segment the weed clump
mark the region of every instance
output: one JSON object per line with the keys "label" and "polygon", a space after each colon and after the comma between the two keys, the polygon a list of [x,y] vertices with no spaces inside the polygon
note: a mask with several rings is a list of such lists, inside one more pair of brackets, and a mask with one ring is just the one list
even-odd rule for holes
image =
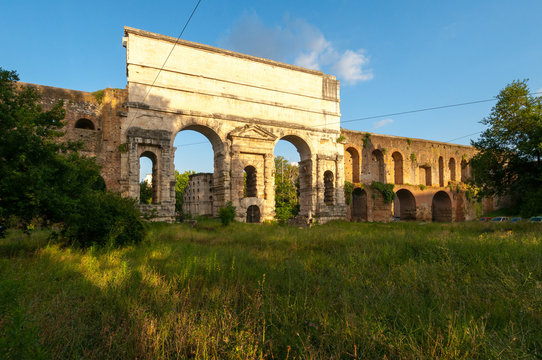
{"label": "weed clump", "polygon": [[219,213],[219,217],[223,225],[226,226],[233,222],[235,218],[236,208],[237,207],[233,206],[231,201],[228,201],[225,206],[220,208]]}

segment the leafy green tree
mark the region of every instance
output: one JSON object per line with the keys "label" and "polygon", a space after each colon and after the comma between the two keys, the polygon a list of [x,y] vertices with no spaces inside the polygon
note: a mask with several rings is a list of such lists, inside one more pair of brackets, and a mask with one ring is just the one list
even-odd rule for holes
{"label": "leafy green tree", "polygon": [[489,126],[481,135],[479,140],[471,142],[479,152],[470,160],[472,171],[472,181],[480,188],[480,196],[496,196],[511,195],[519,209],[524,216],[542,212],[542,98],[530,95],[526,80],[523,81],[515,81],[504,88],[497,97],[497,102],[488,117],[483,119],[481,123]]}
{"label": "leafy green tree", "polygon": [[152,200],[153,190],[152,191],[152,186],[148,184],[148,182],[144,180],[140,182],[140,203],[143,204],[151,204]]}
{"label": "leafy green tree", "polygon": [[285,222],[299,213],[299,167],[290,163],[282,156],[277,156],[275,159],[275,209],[276,213],[275,217],[281,222]]}
{"label": "leafy green tree", "polygon": [[181,218],[184,214],[182,209],[183,203],[184,192],[188,184],[190,175],[196,174],[194,171],[187,171],[180,173],[175,169],[175,180],[176,178],[175,193],[176,203],[175,205],[176,213],[180,214]]}
{"label": "leafy green tree", "polygon": [[[100,168],[93,159],[80,156],[77,152],[78,144],[61,141],[63,123],[61,121],[65,115],[62,102],[57,103],[48,111],[43,111],[39,104],[39,93],[30,87],[17,88],[17,73],[0,69],[0,226],[0,232],[5,229],[10,219],[25,228],[32,222],[51,223],[61,223],[62,233],[73,242],[84,244],[126,241],[128,237],[134,241],[142,239],[143,229],[137,209],[115,195],[105,191],[105,184],[100,175]],[[91,216],[98,217],[104,214],[100,211],[105,211],[110,218],[109,224],[129,223],[131,226],[111,226],[96,228],[90,232],[90,228],[86,224]],[[125,236],[129,231],[132,235],[135,230],[139,236]],[[128,213],[126,210],[130,205],[132,209]]]}

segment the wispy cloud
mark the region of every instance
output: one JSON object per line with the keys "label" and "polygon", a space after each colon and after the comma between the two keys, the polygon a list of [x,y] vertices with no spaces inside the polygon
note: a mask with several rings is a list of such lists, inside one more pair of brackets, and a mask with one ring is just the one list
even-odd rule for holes
{"label": "wispy cloud", "polygon": [[373,78],[372,70],[368,68],[369,58],[363,49],[354,50],[350,49],[339,51],[330,40],[326,39],[320,29],[303,19],[285,16],[281,24],[273,27],[265,25],[255,12],[247,12],[240,17],[231,28],[218,42],[220,46],[240,52],[285,62],[292,62],[296,65],[316,70],[323,70],[336,75],[346,84],[352,85],[362,81],[367,81]]}
{"label": "wispy cloud", "polygon": [[373,124],[373,128],[376,129],[390,124],[394,122],[393,119],[389,118],[385,119],[378,121]]}
{"label": "wispy cloud", "polygon": [[537,90],[536,89],[537,94],[535,95],[540,96],[542,96],[542,87],[540,88]]}

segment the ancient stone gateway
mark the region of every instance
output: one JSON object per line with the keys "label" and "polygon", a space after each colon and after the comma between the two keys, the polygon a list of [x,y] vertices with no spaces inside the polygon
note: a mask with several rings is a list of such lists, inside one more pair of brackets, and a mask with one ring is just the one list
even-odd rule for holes
{"label": "ancient stone gateway", "polygon": [[[345,217],[346,209],[343,190],[344,178],[343,145],[337,142],[340,132],[339,84],[335,77],[320,72],[216,48],[126,27],[123,44],[126,48],[128,91],[127,114],[120,125],[124,151],[121,155],[120,181],[122,192],[134,198],[139,198],[139,160],[142,155],[153,160],[153,188],[156,199],[143,209],[155,212],[161,220],[172,220],[175,214],[174,139],[177,133],[185,129],[199,131],[211,142],[214,154],[214,171],[212,177],[212,214],[217,215],[219,208],[231,201],[236,208],[238,220],[261,221],[273,219],[275,212],[274,173],[275,169],[273,151],[277,142],[282,139],[291,142],[298,150],[300,157],[300,217],[306,221],[316,216],[322,222]],[[243,175],[248,167],[251,172],[251,191],[248,197],[243,192],[244,186]],[[171,52],[167,62],[163,67],[165,57]]]}

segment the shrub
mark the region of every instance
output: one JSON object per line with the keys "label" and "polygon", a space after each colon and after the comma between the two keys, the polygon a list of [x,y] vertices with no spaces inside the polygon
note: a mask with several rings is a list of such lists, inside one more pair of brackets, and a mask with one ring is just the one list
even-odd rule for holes
{"label": "shrub", "polygon": [[135,200],[123,197],[119,194],[111,192],[94,192],[81,198],[76,210],[65,219],[62,234],[65,237],[72,243],[85,247],[95,244],[103,246],[104,245],[115,246],[141,242],[144,236],[144,228],[140,212],[136,205]]}
{"label": "shrub", "polygon": [[225,206],[220,208],[219,213],[219,217],[223,225],[226,226],[230,224],[235,219],[236,207],[232,205],[232,201],[228,201]]}

